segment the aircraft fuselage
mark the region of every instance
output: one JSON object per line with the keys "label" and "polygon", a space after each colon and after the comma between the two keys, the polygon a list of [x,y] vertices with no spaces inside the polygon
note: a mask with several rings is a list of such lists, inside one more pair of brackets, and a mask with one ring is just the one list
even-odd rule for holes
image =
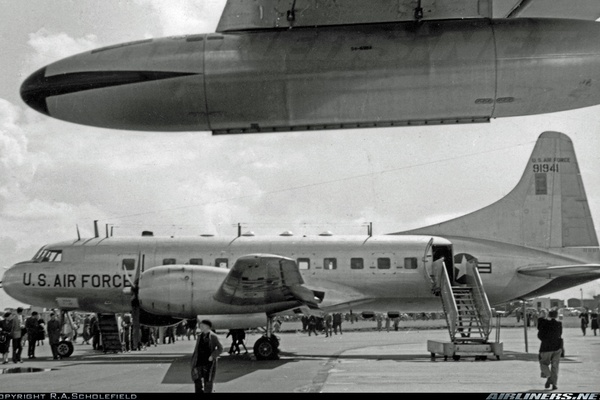
{"label": "aircraft fuselage", "polygon": [[[475,257],[487,295],[492,305],[519,297],[543,286],[551,280],[520,275],[516,272],[518,267],[575,263],[573,258],[516,246],[456,239],[451,242],[444,238],[421,235],[386,235],[382,236],[286,236],[266,237],[242,236],[235,238],[202,237],[190,238],[98,238],[53,244],[43,247],[33,260],[16,264],[6,271],[3,281],[5,291],[14,298],[25,303],[50,308],[76,309],[91,312],[128,312],[131,307],[131,287],[135,269],[139,265],[141,272],[163,265],[180,265],[193,270],[190,283],[174,273],[170,282],[161,286],[150,284],[142,288],[148,298],[176,297],[192,286],[195,298],[182,314],[170,309],[172,316],[269,312],[268,305],[235,306],[218,302],[214,296],[236,259],[248,254],[269,253],[291,258],[296,261],[306,287],[325,292],[322,308],[332,310],[417,312],[422,311],[441,311],[441,300],[432,294],[427,274],[430,263],[438,251],[446,252],[446,267],[452,279],[458,279],[465,271],[465,265]],[[159,314],[167,314],[170,310],[160,310]],[[428,242],[433,238],[433,247],[428,247]]]}

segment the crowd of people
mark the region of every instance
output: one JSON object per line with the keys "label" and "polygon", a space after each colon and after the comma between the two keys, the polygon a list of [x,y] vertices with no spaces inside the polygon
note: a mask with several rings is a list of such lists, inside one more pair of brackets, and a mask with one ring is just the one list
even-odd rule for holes
{"label": "crowd of people", "polygon": [[[211,391],[216,369],[216,359],[223,349],[210,321],[205,320],[198,324],[196,319],[184,320],[175,325],[162,328],[140,325],[139,341],[133,333],[133,323],[131,314],[117,314],[116,319],[123,352],[127,352],[146,349],[151,346],[174,343],[179,340],[195,340],[195,353],[199,352],[202,361],[193,361],[193,378],[196,385],[196,391]],[[7,364],[12,352],[12,363],[23,363],[22,352],[27,343],[27,359],[36,359],[36,348],[44,345],[46,338],[51,348],[53,359],[60,359],[57,349],[58,342],[68,336],[54,311],[44,315],[33,310],[28,317],[19,306],[15,311],[7,311],[0,317],[0,352],[3,364]],[[558,389],[558,375],[560,359],[565,353],[562,332],[563,326],[557,310],[540,309],[535,312],[531,311],[526,315],[527,323],[537,327],[540,344],[538,359],[542,378],[546,379],[545,388],[553,390]],[[397,329],[401,320],[419,319],[424,320],[442,318],[435,314],[399,314],[395,316],[379,313],[366,317],[350,313],[326,313],[321,316],[313,315],[304,315],[299,318],[302,325],[302,332],[308,333],[309,336],[323,334],[327,337],[343,333],[342,326],[344,322],[354,323],[361,319],[375,321],[377,331]],[[81,345],[91,345],[96,350],[102,350],[102,341],[99,321],[96,314],[75,314],[71,336],[73,343],[81,336]],[[599,328],[598,309],[592,310],[586,308],[579,316],[581,329],[584,337],[589,326],[595,337]],[[246,329],[232,329],[227,333],[226,338],[231,337],[230,355],[240,354],[242,348],[249,353],[245,343]],[[298,319],[285,317],[277,320],[279,328],[284,321],[298,321]],[[524,318],[517,313],[517,318]]]}
{"label": "crowd of people", "polygon": [[54,359],[58,359],[56,348],[60,340],[61,328],[54,313],[49,314],[50,319],[46,325],[46,322],[37,311],[33,311],[30,316],[25,317],[23,308],[19,307],[14,312],[10,311],[5,312],[0,320],[0,353],[2,357],[2,363],[6,365],[12,348],[12,363],[23,363],[22,354],[25,344],[27,344],[27,355],[28,359],[36,359],[36,347],[44,345],[45,338],[47,337],[53,353]]}

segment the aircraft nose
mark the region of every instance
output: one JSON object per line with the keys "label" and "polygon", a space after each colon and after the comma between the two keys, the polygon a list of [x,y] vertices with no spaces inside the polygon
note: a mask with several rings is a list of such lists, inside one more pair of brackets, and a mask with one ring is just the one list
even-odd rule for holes
{"label": "aircraft nose", "polygon": [[29,106],[39,112],[49,116],[46,100],[46,98],[53,95],[57,91],[55,85],[52,85],[46,77],[46,67],[44,67],[30,75],[21,85],[20,94],[23,101]]}
{"label": "aircraft nose", "polygon": [[18,294],[19,290],[19,286],[22,286],[19,280],[19,276],[18,265],[14,265],[8,268],[5,272],[2,278],[2,287],[6,294],[15,299],[19,301]]}

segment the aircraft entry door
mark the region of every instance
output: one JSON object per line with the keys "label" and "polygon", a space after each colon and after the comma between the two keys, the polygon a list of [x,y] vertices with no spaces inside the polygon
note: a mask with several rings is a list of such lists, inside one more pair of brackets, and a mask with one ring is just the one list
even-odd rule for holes
{"label": "aircraft entry door", "polygon": [[451,245],[438,245],[432,244],[433,262],[444,256],[444,262],[450,282],[451,286],[455,285],[455,278],[453,259],[453,253]]}

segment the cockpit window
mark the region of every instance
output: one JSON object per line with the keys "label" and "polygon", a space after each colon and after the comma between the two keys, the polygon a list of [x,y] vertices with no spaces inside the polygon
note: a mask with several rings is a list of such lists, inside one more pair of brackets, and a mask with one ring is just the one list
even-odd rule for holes
{"label": "cockpit window", "polygon": [[61,262],[62,260],[62,250],[54,250],[44,249],[40,251],[39,251],[34,258],[34,261],[43,262]]}

